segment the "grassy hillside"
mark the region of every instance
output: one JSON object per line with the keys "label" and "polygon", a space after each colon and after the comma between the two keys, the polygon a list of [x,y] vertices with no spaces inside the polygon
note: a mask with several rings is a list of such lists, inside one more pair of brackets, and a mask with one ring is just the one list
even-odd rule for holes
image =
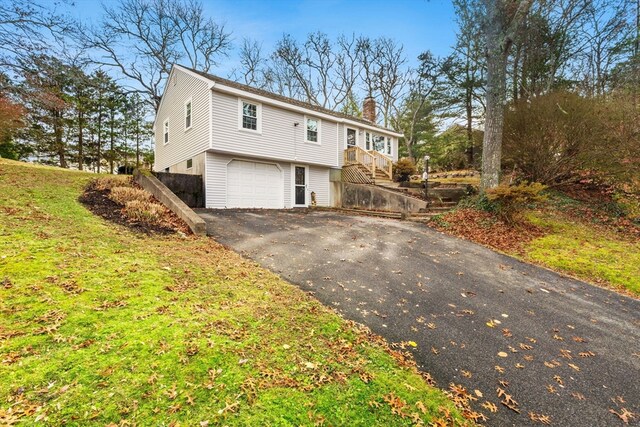
{"label": "grassy hillside", "polygon": [[139,235],[94,216],[76,200],[93,175],[0,160],[0,424],[44,422],[50,425],[72,424],[213,425],[409,425],[447,420],[449,415],[459,422],[459,414],[442,393],[432,387],[410,367],[401,366],[378,340],[353,327],[290,284],[207,238]]}

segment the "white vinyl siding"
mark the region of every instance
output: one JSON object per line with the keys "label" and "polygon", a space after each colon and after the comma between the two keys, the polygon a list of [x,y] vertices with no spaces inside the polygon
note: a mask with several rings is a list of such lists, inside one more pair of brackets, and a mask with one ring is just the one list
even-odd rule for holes
{"label": "white vinyl siding", "polygon": [[[303,114],[269,105],[265,102],[260,104],[260,108],[258,125],[261,130],[261,134],[250,131],[239,131],[240,116],[239,97],[216,91],[214,86],[213,97],[213,117],[212,130],[213,140],[212,149],[218,152],[233,154],[240,156],[265,158],[280,161],[314,164],[337,167],[336,156],[338,149],[338,138],[337,123],[325,119],[319,121],[320,134],[322,145],[304,143],[306,128]],[[298,126],[293,125],[298,122]]]}
{"label": "white vinyl siding", "polygon": [[[330,186],[329,177],[329,168],[310,165],[309,168],[308,179],[309,177],[308,188],[309,195],[312,191],[316,193],[316,201],[318,206],[329,206],[329,190]],[[311,197],[308,196],[309,203],[311,203]]]}
{"label": "white vinyl siding", "polygon": [[[155,157],[154,170],[161,171],[168,167],[173,173],[180,163],[184,165],[187,159],[194,158],[209,148],[210,96],[209,83],[175,67],[169,80],[176,83],[167,85],[157,116],[154,132],[155,136]],[[186,120],[186,103],[191,99],[191,129],[187,132],[183,130]],[[164,145],[164,123],[169,120],[169,143]]]}

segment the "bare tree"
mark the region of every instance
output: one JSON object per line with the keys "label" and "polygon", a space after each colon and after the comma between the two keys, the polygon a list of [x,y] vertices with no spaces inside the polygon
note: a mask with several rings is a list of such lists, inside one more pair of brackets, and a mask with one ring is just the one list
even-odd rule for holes
{"label": "bare tree", "polygon": [[154,108],[158,108],[164,83],[173,64],[186,61],[189,66],[206,72],[217,63],[217,59],[226,55],[230,47],[230,35],[223,26],[206,17],[201,3],[195,0],[122,0],[114,7],[105,7],[105,15],[101,26],[90,33],[85,39],[86,46],[97,49],[101,54],[94,59],[98,65],[107,66],[115,69],[137,85],[131,91],[141,93]]}
{"label": "bare tree", "polygon": [[0,68],[9,69],[20,72],[27,71],[23,66],[31,55],[46,51],[50,52],[52,42],[59,42],[72,34],[76,27],[71,19],[31,0],[14,0],[0,3]]}
{"label": "bare tree", "polygon": [[381,38],[377,40],[377,49],[379,53],[377,56],[377,71],[376,75],[379,94],[380,106],[383,121],[383,125],[387,127],[391,118],[393,107],[402,96],[408,85],[409,77],[406,67],[407,60],[402,45],[389,38]]}
{"label": "bare tree", "polygon": [[409,94],[398,107],[394,105],[395,114],[391,121],[394,128],[404,133],[404,142],[410,159],[415,162],[414,153],[414,148],[419,142],[420,132],[425,125],[430,126],[431,122],[427,121],[425,116],[432,112],[430,107],[425,109],[428,105],[430,99],[440,83],[446,61],[436,57],[428,50],[419,56],[420,64],[417,70],[413,71],[410,78],[408,80]]}
{"label": "bare tree", "polygon": [[612,70],[621,60],[626,51],[620,47],[633,32],[633,24],[628,15],[629,0],[598,0],[593,2],[587,10],[587,19],[583,28],[583,35],[586,47],[582,56],[583,60],[582,67],[584,71],[584,89],[590,96],[603,96],[606,92],[612,76]]}
{"label": "bare tree", "polygon": [[232,72],[231,77],[236,80],[248,85],[261,88],[266,84],[265,79],[265,68],[267,65],[267,58],[263,56],[262,45],[256,41],[244,38],[239,50],[240,67]]}
{"label": "bare tree", "polygon": [[273,56],[274,61],[279,61],[287,68],[279,70],[294,78],[297,86],[302,93],[305,101],[327,108],[336,108],[343,104],[353,89],[359,74],[359,65],[357,60],[356,41],[355,37],[339,36],[335,44],[330,41],[326,34],[319,32],[308,34],[306,41],[301,45],[290,36],[286,35],[279,41]]}
{"label": "bare tree", "polygon": [[499,184],[501,161],[502,137],[504,122],[504,112],[506,97],[506,72],[507,60],[515,34],[531,6],[533,0],[483,0],[485,16],[484,27],[486,43],[487,68],[485,129],[483,143],[482,169],[481,188],[485,190],[495,187]]}

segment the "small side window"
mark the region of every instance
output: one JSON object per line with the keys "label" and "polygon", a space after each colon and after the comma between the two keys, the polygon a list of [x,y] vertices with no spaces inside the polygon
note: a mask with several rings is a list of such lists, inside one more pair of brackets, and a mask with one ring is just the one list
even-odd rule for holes
{"label": "small side window", "polygon": [[191,169],[193,166],[193,161],[192,159],[188,159],[186,162],[186,165],[187,169]]}
{"label": "small side window", "polygon": [[187,130],[191,128],[192,124],[192,102],[190,99],[185,105],[185,130]]}
{"label": "small side window", "polygon": [[164,128],[164,144],[168,144],[169,142],[169,122],[167,119],[164,123],[163,130]]}
{"label": "small side window", "polygon": [[169,167],[165,168],[164,171],[165,173],[169,173],[169,169],[170,171]]}

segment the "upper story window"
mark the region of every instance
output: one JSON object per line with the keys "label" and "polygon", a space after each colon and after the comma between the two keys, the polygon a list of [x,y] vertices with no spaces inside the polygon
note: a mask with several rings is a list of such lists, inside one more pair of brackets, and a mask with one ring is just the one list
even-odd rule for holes
{"label": "upper story window", "polygon": [[249,130],[258,131],[258,105],[249,102],[241,101],[241,114],[242,112],[241,121],[241,128]]}
{"label": "upper story window", "polygon": [[192,125],[192,101],[190,98],[185,104],[185,130],[191,129]]}
{"label": "upper story window", "polygon": [[169,120],[166,120],[163,125],[163,138],[164,144],[168,144],[169,140]]}
{"label": "upper story window", "polygon": [[305,142],[320,143],[320,120],[315,118],[306,118],[305,122],[306,124],[306,129]]}
{"label": "upper story window", "polygon": [[355,129],[353,129],[347,128],[347,134],[346,138],[347,144],[348,147],[355,146],[357,141],[357,134]]}

